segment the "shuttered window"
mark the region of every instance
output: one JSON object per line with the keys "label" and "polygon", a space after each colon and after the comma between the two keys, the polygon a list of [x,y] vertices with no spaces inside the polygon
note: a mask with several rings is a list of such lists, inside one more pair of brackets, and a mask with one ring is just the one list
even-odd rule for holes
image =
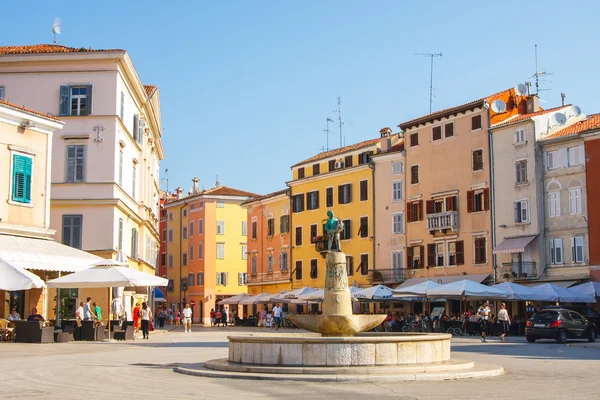
{"label": "shuttered window", "polygon": [[298,169],[298,179],[301,179],[305,177],[305,171],[304,167],[302,167]]}
{"label": "shuttered window", "polygon": [[275,229],[274,218],[268,218],[267,221],[267,236],[273,236],[275,233]]}
{"label": "shuttered window", "polygon": [[368,180],[364,180],[360,181],[360,201],[364,201],[368,200]]}
{"label": "shuttered window", "polygon": [[418,138],[418,132],[410,135],[410,147],[418,146],[419,143]]}
{"label": "shuttered window", "polygon": [[66,147],[66,176],[65,181],[70,183],[77,182],[84,182],[85,180],[86,149],[86,145],[70,145]]}
{"label": "shuttered window", "polygon": [[82,116],[91,115],[92,111],[92,85],[87,85],[85,86],[60,86],[59,111],[60,116]]}
{"label": "shuttered window", "polygon": [[345,157],[345,168],[352,167],[353,163],[353,156],[351,155]]}
{"label": "shuttered window", "polygon": [[326,207],[333,207],[334,201],[334,191],[332,187],[328,187],[330,188],[326,188]]}
{"label": "shuttered window", "polygon": [[367,238],[369,236],[368,217],[364,216],[366,217],[361,217],[360,220],[359,236],[363,238]]}
{"label": "shuttered window", "polygon": [[310,267],[310,278],[312,279],[316,279],[318,276],[318,260],[316,259],[311,259],[310,262],[311,266]]}
{"label": "shuttered window", "polygon": [[315,210],[319,208],[319,191],[313,191],[306,194],[307,200],[307,210]]}
{"label": "shuttered window", "polygon": [[454,136],[454,123],[448,123],[444,125],[445,138],[451,137]]}
{"label": "shuttered window", "polygon": [[478,171],[483,170],[484,165],[483,164],[483,150],[479,149],[478,150],[474,150],[472,153],[472,170],[474,171]]}
{"label": "shuttered window", "polygon": [[314,164],[312,168],[313,168],[313,175],[319,175],[320,173],[320,164]]}
{"label": "shuttered window", "polygon": [[17,154],[13,154],[12,177],[12,185],[11,198],[14,202],[31,204],[32,182],[32,177],[33,159],[30,157]]}
{"label": "shuttered window", "polygon": [[295,230],[295,242],[296,246],[301,246],[302,244],[302,227],[296,227]]}
{"label": "shuttered window", "polygon": [[476,115],[471,118],[472,126],[471,130],[474,130],[481,129],[482,125],[481,115]]}
{"label": "shuttered window", "polygon": [[280,233],[288,233],[289,231],[289,215],[284,215],[280,216]]}
{"label": "shuttered window", "polygon": [[360,271],[361,275],[366,275],[368,274],[369,266],[369,259],[368,254],[361,254],[360,257],[361,262],[360,263]]}
{"label": "shuttered window", "polygon": [[486,249],[486,240],[485,236],[480,238],[475,238],[474,243],[474,249],[475,253],[474,255],[475,260],[475,264],[483,264],[487,262]]}
{"label": "shuttered window", "polygon": [[344,184],[346,185],[342,185],[338,186],[338,203],[341,204],[349,204],[352,200],[351,191],[352,193],[352,184]]}
{"label": "shuttered window", "polygon": [[417,165],[412,165],[411,168],[411,184],[418,184],[419,182],[419,166]]}
{"label": "shuttered window", "polygon": [[79,249],[82,249],[82,215],[63,215],[62,222],[63,222],[62,229],[62,244]]}
{"label": "shuttered window", "polygon": [[340,240],[347,240],[351,239],[352,235],[351,226],[351,220],[343,220],[342,222],[344,227],[342,232],[340,234]]}
{"label": "shuttered window", "polygon": [[441,126],[437,126],[432,128],[432,137],[433,141],[441,140],[442,138],[442,130]]}
{"label": "shuttered window", "polygon": [[303,272],[302,268],[303,268],[301,259],[295,262],[295,276],[296,280],[302,280],[303,278]]}

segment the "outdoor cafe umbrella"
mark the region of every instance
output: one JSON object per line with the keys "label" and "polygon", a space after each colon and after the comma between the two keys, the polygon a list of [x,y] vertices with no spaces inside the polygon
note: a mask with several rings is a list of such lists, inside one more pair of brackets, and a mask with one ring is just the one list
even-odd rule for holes
{"label": "outdoor cafe umbrella", "polygon": [[109,315],[108,319],[109,341],[110,339],[110,307],[112,300],[112,292],[109,288],[130,286],[135,287],[160,286],[168,286],[168,280],[160,277],[139,271],[127,268],[125,263],[109,259],[98,261],[92,264],[90,268],[52,280],[47,283],[48,287],[63,288],[100,288],[104,287],[109,289],[109,298],[108,305]]}
{"label": "outdoor cafe umbrella", "polygon": [[592,297],[600,297],[600,282],[589,282],[571,287],[566,290],[580,295],[581,294]]}
{"label": "outdoor cafe umbrella", "polygon": [[356,291],[352,296],[358,299],[364,299],[377,300],[392,299],[392,290],[388,287],[380,284],[375,286]]}
{"label": "outdoor cafe umbrella", "polygon": [[539,301],[544,300],[542,295],[532,290],[528,287],[514,283],[510,282],[505,282],[491,286],[492,287],[503,291],[508,295],[507,300],[524,300]]}
{"label": "outdoor cafe umbrella", "polygon": [[[324,296],[324,290],[325,289],[321,288],[299,296],[298,298],[299,300],[308,301],[322,301]],[[352,295],[362,289],[355,286],[350,286],[350,294]],[[353,300],[355,300],[354,297]]]}
{"label": "outdoor cafe umbrella", "polygon": [[271,298],[275,295],[264,292],[257,295],[251,296],[240,301],[239,304],[246,305],[251,305],[265,303],[269,303]]}
{"label": "outdoor cafe umbrella", "polygon": [[218,302],[220,303],[218,304],[238,304],[243,300],[249,297],[251,297],[251,295],[245,293],[241,293],[241,294],[236,295]]}
{"label": "outdoor cafe umbrella", "polygon": [[596,301],[594,296],[587,295],[582,293],[577,293],[557,285],[548,283],[533,287],[530,289],[535,293],[540,295],[543,301],[564,302],[576,302],[593,303]]}
{"label": "outdoor cafe umbrella", "polygon": [[464,299],[467,298],[478,299],[504,299],[508,298],[508,294],[501,290],[472,281],[468,279],[463,279],[434,288],[427,291],[427,297]]}
{"label": "outdoor cafe umbrella", "polygon": [[14,266],[0,259],[0,290],[11,291],[28,290],[34,288],[41,288],[45,285],[43,280],[34,274],[22,268]]}
{"label": "outdoor cafe umbrella", "polygon": [[300,298],[300,296],[304,295],[309,294],[318,290],[310,286],[306,286],[301,288],[295,289],[287,292],[283,292],[276,295],[271,298],[272,301],[279,301],[286,302],[286,300],[296,300]]}
{"label": "outdoor cafe umbrella", "polygon": [[431,280],[426,280],[428,281],[421,282],[417,284],[401,288],[392,289],[393,297],[427,297],[427,291],[443,286]]}

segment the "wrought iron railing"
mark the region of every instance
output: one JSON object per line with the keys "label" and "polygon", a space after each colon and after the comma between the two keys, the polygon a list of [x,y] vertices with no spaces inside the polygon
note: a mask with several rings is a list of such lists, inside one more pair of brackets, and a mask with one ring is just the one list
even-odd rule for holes
{"label": "wrought iron railing", "polygon": [[401,282],[405,280],[406,269],[391,268],[393,269],[377,269],[369,270],[369,274],[372,282],[391,283]]}
{"label": "wrought iron railing", "polygon": [[253,274],[249,274],[247,278],[247,284],[260,283],[266,283],[273,282],[290,280],[290,273],[289,269],[285,269],[287,270],[282,270],[270,272],[261,273]]}
{"label": "wrought iron railing", "polygon": [[530,261],[516,261],[514,262],[506,262],[502,264],[503,268],[503,277],[508,277],[512,279],[538,279],[538,272],[536,262]]}

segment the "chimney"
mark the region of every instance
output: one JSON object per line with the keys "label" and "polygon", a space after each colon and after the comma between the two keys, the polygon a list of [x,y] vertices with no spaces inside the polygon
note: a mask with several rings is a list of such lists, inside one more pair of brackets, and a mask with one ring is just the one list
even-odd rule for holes
{"label": "chimney", "polygon": [[391,147],[391,138],[390,136],[392,132],[391,128],[387,127],[386,127],[380,130],[381,143],[380,141],[380,150],[383,154],[384,153],[388,152]]}
{"label": "chimney", "polygon": [[183,189],[181,187],[177,187],[179,188],[176,188],[176,197],[177,199],[181,199],[182,197]]}
{"label": "chimney", "polygon": [[199,192],[199,179],[196,177],[195,176],[192,180],[193,184],[192,190],[194,194]]}
{"label": "chimney", "polygon": [[540,111],[539,102],[539,97],[536,95],[532,95],[527,98],[526,109],[526,110],[528,114]]}

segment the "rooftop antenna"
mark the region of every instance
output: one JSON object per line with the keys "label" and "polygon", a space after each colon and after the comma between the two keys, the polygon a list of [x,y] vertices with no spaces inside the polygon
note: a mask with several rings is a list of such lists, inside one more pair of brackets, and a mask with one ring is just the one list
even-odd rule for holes
{"label": "rooftop antenna", "polygon": [[326,133],[326,150],[323,151],[329,151],[329,125],[330,121],[331,123],[335,122],[330,118],[328,117],[326,121],[326,129],[322,129],[324,130],[322,131]]}
{"label": "rooftop antenna", "polygon": [[426,57],[430,57],[430,77],[429,98],[429,113],[433,112],[432,111],[432,107],[433,87],[433,70],[434,58],[437,57],[442,57],[442,53],[438,53],[414,53],[414,55],[421,55]]}
{"label": "rooftop antenna", "polygon": [[54,44],[58,44],[59,43],[57,34],[58,35],[62,34],[61,33],[61,21],[59,18],[55,18],[52,31],[54,35]]}
{"label": "rooftop antenna", "polygon": [[161,179],[161,181],[165,180],[166,182],[166,190],[167,194],[169,193],[168,186],[169,182],[168,175],[168,168],[166,168],[165,171],[165,177]]}
{"label": "rooftop antenna", "polygon": [[216,187],[220,186],[220,184],[219,180],[218,175],[216,175],[216,179],[214,185]]}
{"label": "rooftop antenna", "polygon": [[[529,79],[535,78],[535,87],[536,91],[535,95],[538,95],[539,91],[546,90],[551,90],[549,89],[540,89],[539,86],[540,79],[538,78],[541,76],[548,76],[553,74],[549,73],[544,70],[540,71],[539,72],[538,67],[537,44],[535,44],[535,69],[536,71],[534,75],[528,78]],[[543,79],[542,82],[546,82]],[[547,81],[550,82],[552,81]]]}
{"label": "rooftop antenna", "polygon": [[340,140],[340,147],[343,147],[343,143],[342,126],[343,124],[341,114],[341,97],[338,97],[337,104],[338,102],[338,110],[337,108],[339,124]]}

